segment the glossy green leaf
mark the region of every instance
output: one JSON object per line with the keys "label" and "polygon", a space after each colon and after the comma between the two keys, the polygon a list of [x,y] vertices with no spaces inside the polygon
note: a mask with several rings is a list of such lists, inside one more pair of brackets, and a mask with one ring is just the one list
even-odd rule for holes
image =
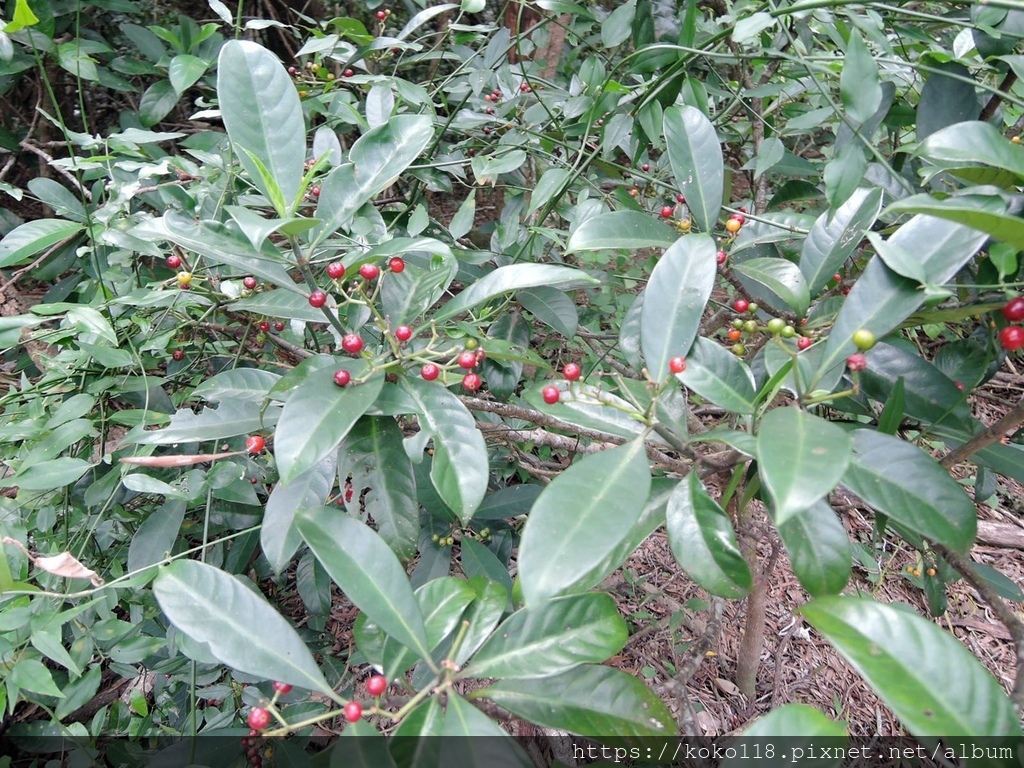
{"label": "glossy green leaf", "polygon": [[432,119],[425,115],[396,115],[382,125],[368,131],[355,141],[348,154],[348,163],[333,169],[323,181],[315,216],[325,224],[317,230],[315,242],[319,242],[340,228],[348,226],[356,212],[376,195],[392,184],[430,143],[434,137]]}
{"label": "glossy green leaf", "polygon": [[437,321],[448,319],[467,311],[487,301],[521,289],[545,286],[564,289],[587,287],[595,285],[598,281],[584,272],[570,267],[550,264],[513,264],[496,269],[478,280],[440,308],[432,318]]}
{"label": "glossy green leaf", "polygon": [[641,516],[650,491],[651,478],[643,440],[635,440],[628,444],[587,456],[566,470],[545,488],[535,503],[523,530],[518,562],[524,598],[528,607],[536,607],[548,599],[571,590],[587,575],[590,567],[614,550],[628,535]]}
{"label": "glossy green leaf", "polygon": [[281,411],[275,405],[263,411],[259,403],[241,400],[227,400],[218,404],[216,410],[209,405],[197,414],[190,408],[179,409],[171,418],[170,424],[162,429],[151,431],[132,430],[125,438],[126,442],[150,445],[160,445],[220,439],[262,431],[274,425]]}
{"label": "glossy green leaf", "polygon": [[493,720],[458,694],[449,692],[441,733],[439,758],[434,765],[443,766],[500,766],[504,768],[535,768],[533,763],[514,739]]}
{"label": "glossy green leaf", "polygon": [[20,264],[39,253],[78,234],[84,228],[81,224],[61,219],[47,219],[29,221],[16,227],[7,233],[0,242],[0,268],[6,268]]}
{"label": "glossy green leaf", "polygon": [[[1024,249],[1024,220],[1017,216],[1005,214],[1005,204],[999,196],[965,195],[939,200],[928,194],[918,194],[895,202],[887,208],[887,213],[915,213],[926,214],[951,221],[957,222],[986,233],[993,238],[1010,244],[1020,249]],[[996,211],[990,209],[993,201],[1001,204]]]}
{"label": "glossy green leaf", "polygon": [[[777,708],[758,718],[740,732],[739,737],[750,740],[751,747],[755,744],[762,747],[762,755],[768,744],[778,744],[777,749],[784,745],[786,760],[793,760],[803,768],[840,768],[847,760],[846,743],[846,730],[843,724],[833,721],[821,712],[805,704],[787,704]],[[722,760],[721,768],[744,768],[750,759],[738,755],[734,758]],[[781,749],[775,756],[781,760]],[[822,744],[828,744],[824,750]]]}
{"label": "glossy green leaf", "polygon": [[882,192],[879,188],[865,189],[856,191],[838,210],[825,212],[819,216],[805,238],[801,251],[799,266],[811,295],[816,296],[832,278],[834,274],[854,252],[866,232],[878,217],[882,203]]}
{"label": "glossy green leaf", "polygon": [[831,209],[838,209],[849,199],[863,182],[868,165],[863,146],[860,142],[854,142],[837,148],[833,156],[826,165],[823,174],[823,179],[826,189],[826,198]]}
{"label": "glossy green leaf", "polygon": [[439,300],[451,283],[457,272],[457,262],[454,257],[445,255],[441,264],[432,264],[429,270],[411,263],[400,273],[391,273],[381,287],[381,295],[382,309],[394,327],[403,324],[411,324]]}
{"label": "glossy green leaf", "polygon": [[187,54],[180,54],[173,58],[168,67],[169,80],[175,92],[179,96],[198,81],[206,71],[208,67],[207,62],[195,56]]}
{"label": "glossy green leaf", "polygon": [[898,438],[863,428],[853,433],[854,455],[841,482],[873,508],[928,539],[963,553],[970,551],[977,530],[977,513],[972,502],[963,489],[931,456],[914,445]]}
{"label": "glossy green leaf", "polygon": [[558,675],[543,678],[503,680],[480,691],[477,695],[488,698],[510,712],[542,727],[563,730],[579,735],[598,738],[631,737],[663,737],[675,735],[675,722],[665,705],[644,683],[626,672],[607,666],[585,665]]}
{"label": "glossy green leaf", "polygon": [[215,567],[194,560],[178,560],[161,569],[153,583],[153,591],[162,611],[176,628],[196,642],[202,644],[222,663],[240,672],[267,680],[277,680],[318,692],[336,700],[336,696],[315,662],[312,655],[292,625],[261,595],[236,578]]}
{"label": "glossy green leaf", "polygon": [[792,564],[793,570],[803,587],[813,596],[837,594],[846,586],[852,570],[852,552],[849,537],[834,512],[825,500],[820,500],[806,509],[796,513],[783,523],[777,526],[777,530]]}
{"label": "glossy green leaf", "polygon": [[628,630],[612,598],[606,594],[591,592],[544,601],[533,608],[524,608],[512,614],[500,625],[475,655],[463,674],[470,677],[491,678],[525,678],[546,677],[588,662],[601,662],[619,652],[628,638]]}
{"label": "glossy green leaf", "polygon": [[168,79],[155,82],[146,89],[139,102],[138,114],[140,123],[145,127],[151,127],[163,120],[179,104],[179,98]]}
{"label": "glossy green leaf", "polygon": [[[626,438],[632,438],[644,431],[645,425],[639,420],[640,412],[626,400],[606,392],[602,388],[578,382],[569,383],[563,380],[554,380],[546,384],[558,388],[561,394],[558,403],[548,404],[542,398],[542,387],[532,387],[525,392],[527,402],[539,410],[575,426],[593,429]],[[629,414],[637,414],[635,418]]]}
{"label": "glossy green leaf", "polygon": [[4,28],[4,33],[10,35],[22,30],[26,27],[31,27],[38,23],[39,19],[34,14],[27,0],[16,0],[16,1],[11,21],[7,22]]}
{"label": "glossy green leaf", "polygon": [[171,552],[178,537],[186,510],[186,502],[179,499],[165,499],[164,503],[145,519],[135,531],[129,548],[127,566],[128,571],[136,571],[159,562]]}
{"label": "glossy green leaf", "polygon": [[13,664],[8,673],[9,684],[18,688],[35,693],[63,699],[65,695],[56,684],[49,669],[38,659],[22,657]]}
{"label": "glossy green leaf", "polygon": [[625,210],[602,214],[589,218],[573,231],[566,247],[566,254],[583,251],[616,249],[633,250],[644,248],[667,248],[678,239],[678,235],[672,227],[666,226],[664,221],[642,212]]}
{"label": "glossy green leaf", "polygon": [[312,307],[308,302],[308,295],[287,290],[274,290],[257,293],[233,302],[227,306],[232,311],[249,313],[260,316],[285,320],[294,320],[310,323],[325,323],[326,318],[322,309]]}
{"label": "glossy green leaf", "polygon": [[219,53],[217,92],[223,121],[239,161],[251,180],[269,200],[274,200],[274,191],[269,188],[258,167],[262,165],[279,189],[284,205],[277,210],[278,216],[287,216],[299,195],[306,152],[305,137],[305,124],[298,94],[294,82],[275,55],[256,43],[242,40],[233,40],[224,44]]}
{"label": "glossy green leaf", "polygon": [[202,382],[192,390],[191,398],[220,403],[232,400],[242,400],[261,403],[266,399],[270,390],[281,378],[279,374],[258,368],[233,368],[210,377]]}
{"label": "glossy green leaf", "polygon": [[878,431],[885,434],[896,435],[903,421],[905,410],[905,383],[902,377],[897,380],[888,397],[885,401],[885,405],[878,419]]}
{"label": "glossy green leaf", "polygon": [[678,483],[668,502],[666,522],[669,541],[675,559],[695,583],[713,594],[732,599],[741,598],[749,592],[753,584],[751,572],[740,550],[732,523],[724,511],[708,494],[696,474],[692,473]]}
{"label": "glossy green leaf", "polygon": [[1020,722],[1012,704],[1001,686],[971,653],[953,637],[934,624],[908,609],[851,596],[830,596],[816,599],[799,609],[808,622],[821,633],[867,681],[910,733],[916,736],[963,736],[986,737],[1021,735]]}
{"label": "glossy green leaf", "polygon": [[521,484],[507,487],[497,491],[487,494],[474,516],[474,520],[492,520],[507,519],[527,514],[542,490],[542,486],[531,484]]}
{"label": "glossy green leaf", "polygon": [[266,503],[260,535],[261,548],[271,567],[278,576],[283,573],[302,543],[302,539],[294,523],[296,513],[301,509],[323,505],[329,496],[336,479],[336,456],[330,455],[288,483],[278,482],[274,487]]}
{"label": "glossy green leaf", "polygon": [[364,523],[336,509],[317,507],[298,510],[296,524],[301,535],[334,582],[356,606],[391,637],[419,654],[421,659],[429,659],[430,653],[423,616],[404,568],[386,542]]}
{"label": "glossy green leaf", "polygon": [[857,30],[853,28],[850,32],[841,73],[840,86],[840,94],[846,110],[846,115],[858,125],[865,123],[875,113],[882,99],[882,91],[879,81],[879,72],[877,63]]}
{"label": "glossy green leaf", "polygon": [[[476,598],[476,591],[463,579],[448,576],[431,580],[414,591],[423,617],[429,647],[434,650],[456,629],[467,607]],[[393,639],[388,637],[383,645],[384,674],[387,679],[394,679],[407,670],[417,661],[416,654]]]}
{"label": "glossy green leaf", "polygon": [[402,377],[401,387],[416,405],[421,428],[428,431],[434,442],[434,452],[431,474],[431,481],[443,501],[467,524],[486,494],[489,472],[487,448],[472,416],[456,396],[436,382],[427,382],[411,377]]}
{"label": "glossy green leaf", "polygon": [[[342,360],[334,367],[325,367],[314,372],[293,391],[286,402],[275,432],[274,453],[282,483],[289,483],[303,473],[319,464],[331,451],[335,450],[356,422],[375,401],[384,383],[384,373],[370,374],[366,381],[355,383],[360,377],[367,375],[367,364],[361,360]],[[332,380],[337,369],[345,369],[351,373],[354,383],[339,388]]]}
{"label": "glossy green leaf", "polygon": [[397,765],[389,750],[388,740],[377,729],[374,724],[366,720],[361,719],[347,724],[341,734],[330,749],[330,762],[327,768],[397,768]]}
{"label": "glossy green leaf", "polygon": [[723,199],[724,189],[724,161],[721,146],[713,124],[700,110],[692,106],[673,106],[665,110],[663,128],[669,159],[677,187],[684,196],[692,218],[700,229],[709,233],[716,227]]}
{"label": "glossy green leaf", "polygon": [[687,354],[698,332],[703,313],[714,284],[717,272],[715,240],[706,235],[685,235],[666,250],[652,272],[645,291],[641,319],[641,346],[650,376],[654,381],[663,381],[669,374],[669,362],[673,357]]}
{"label": "glossy green leaf", "polygon": [[576,334],[579,319],[576,303],[563,291],[545,285],[519,291],[516,295],[516,300],[539,321],[544,323],[563,335],[567,339],[572,339]]}
{"label": "glossy green leaf", "polygon": [[808,508],[835,488],[844,475],[852,455],[852,443],[848,434],[840,427],[792,406],[773,409],[762,419],[758,432],[758,470],[762,483],[770,493],[776,525],[782,525],[793,515]]}
{"label": "glossy green leaf", "polygon": [[502,584],[480,577],[471,577],[469,581],[476,591],[476,598],[465,613],[464,621],[469,625],[453,660],[461,668],[491,635],[501,618],[509,601],[510,589],[506,589]]}
{"label": "glossy green leaf", "polygon": [[790,261],[780,258],[753,258],[733,265],[733,271],[739,275],[760,284],[777,296],[798,316],[805,315],[810,303],[810,296],[808,287],[799,268]]}
{"label": "glossy green leaf", "polygon": [[707,400],[733,413],[753,414],[756,394],[753,376],[748,366],[728,350],[708,339],[698,338],[686,359],[686,369],[675,377],[686,387]]}
{"label": "glossy green leaf", "polygon": [[941,129],[976,119],[981,110],[970,70],[958,61],[936,61],[928,65],[934,70],[926,74],[917,105],[915,131],[918,141],[922,141]]}
{"label": "glossy green leaf", "polygon": [[506,566],[491,549],[474,539],[465,536],[460,543],[460,562],[463,572],[468,578],[482,577],[499,584],[507,590],[507,597],[511,597],[513,586],[512,578]]}
{"label": "glossy green leaf", "polygon": [[928,136],[918,147],[915,154],[940,165],[985,165],[1010,171],[1019,178],[1024,178],[1024,147],[1009,141],[992,123],[980,121],[967,121],[946,127]]}
{"label": "glossy green leaf", "polygon": [[507,145],[503,145],[499,150],[488,154],[475,156],[471,161],[471,167],[477,184],[481,186],[486,185],[494,185],[498,178],[503,174],[511,173],[519,169],[527,160],[527,155],[525,151],[518,149],[509,149]]}

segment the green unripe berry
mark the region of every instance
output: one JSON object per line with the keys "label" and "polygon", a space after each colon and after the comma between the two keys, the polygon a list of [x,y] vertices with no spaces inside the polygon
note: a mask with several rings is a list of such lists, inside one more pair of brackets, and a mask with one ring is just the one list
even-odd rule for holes
{"label": "green unripe berry", "polygon": [[785,325],[781,331],[781,336],[784,338],[792,338],[796,335],[796,331],[794,327],[790,325]]}
{"label": "green unripe berry", "polygon": [[732,345],[732,352],[738,356],[744,356],[746,352],[746,346],[740,343]]}
{"label": "green unripe berry", "polygon": [[737,318],[732,321],[732,327],[735,329],[742,329],[744,326],[744,322],[741,318]]}
{"label": "green unripe berry", "polygon": [[856,347],[862,351],[866,351],[870,349],[875,345],[876,341],[874,334],[869,329],[860,329],[853,334],[853,341]]}
{"label": "green unripe berry", "polygon": [[751,334],[757,332],[758,325],[755,320],[747,320],[743,325],[743,329],[746,333]]}
{"label": "green unripe berry", "polygon": [[759,307],[756,303],[751,302],[748,307],[747,311],[752,314],[756,313],[758,311]]}
{"label": "green unripe berry", "polygon": [[767,322],[767,330],[774,335],[779,335],[782,331],[786,324],[784,320],[780,318],[773,318]]}

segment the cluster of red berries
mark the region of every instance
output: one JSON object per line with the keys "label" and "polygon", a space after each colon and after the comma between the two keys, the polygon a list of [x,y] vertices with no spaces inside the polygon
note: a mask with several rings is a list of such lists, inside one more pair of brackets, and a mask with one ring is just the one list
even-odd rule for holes
{"label": "cluster of red berries", "polygon": [[[1024,328],[1020,325],[1008,325],[999,332],[999,343],[1006,351],[1016,351],[1024,348]],[[1018,322],[1024,320],[1024,297],[1018,296],[1008,300],[1001,310],[1004,317],[1011,322]]]}

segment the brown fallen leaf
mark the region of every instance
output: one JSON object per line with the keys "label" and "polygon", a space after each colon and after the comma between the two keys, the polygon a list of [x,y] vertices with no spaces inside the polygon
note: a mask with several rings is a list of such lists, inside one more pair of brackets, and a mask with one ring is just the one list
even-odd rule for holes
{"label": "brown fallen leaf", "polygon": [[78,578],[87,579],[95,586],[102,586],[105,582],[98,574],[84,565],[67,551],[51,556],[33,556],[18,540],[5,536],[2,541],[6,544],[12,544],[18,548],[38,567],[52,574],[66,578]]}

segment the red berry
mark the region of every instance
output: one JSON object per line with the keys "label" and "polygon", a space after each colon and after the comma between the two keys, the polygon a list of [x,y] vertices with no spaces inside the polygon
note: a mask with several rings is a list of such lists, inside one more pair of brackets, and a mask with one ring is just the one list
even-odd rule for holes
{"label": "red berry", "polygon": [[261,321],[258,325],[259,330],[264,333],[269,332],[270,328],[270,323],[266,321]]}
{"label": "red berry", "polygon": [[383,20],[387,18],[387,16],[384,11],[378,11],[376,15],[379,20]]}
{"label": "red berry", "polygon": [[686,369],[686,361],[684,357],[678,356],[670,359],[669,364],[670,371],[674,374],[678,374],[684,372]]}
{"label": "red berry", "polygon": [[562,373],[564,378],[570,381],[574,381],[580,378],[582,371],[580,366],[575,363],[569,363],[564,366]]}
{"label": "red berry", "polygon": [[1024,320],[1024,297],[1019,296],[1009,300],[1002,309],[1002,313],[1007,320],[1014,321]]}
{"label": "red berry", "polygon": [[554,404],[558,402],[560,398],[560,391],[556,385],[546,385],[542,391],[542,396],[545,403],[550,404]]}
{"label": "red berry", "polygon": [[674,212],[674,208],[669,205],[664,205],[661,210],[661,216],[664,218],[671,218]]}
{"label": "red berry", "polygon": [[347,78],[354,76],[354,71],[350,68],[345,70],[344,69],[343,76]]}
{"label": "red berry", "polygon": [[749,302],[745,299],[739,298],[734,301],[733,306],[734,310],[739,313],[746,313],[749,307]]}
{"label": "red berry", "polygon": [[642,171],[647,172],[650,170],[650,165],[646,163],[644,163],[641,167]]}
{"label": "red berry", "polygon": [[273,690],[283,695],[288,694],[292,689],[292,685],[278,681],[273,683]]}
{"label": "red berry", "polygon": [[813,344],[813,340],[811,338],[802,336],[797,339],[796,343],[799,350],[804,350],[808,348]]}
{"label": "red berry", "polygon": [[683,194],[679,193],[676,198],[678,203],[683,204],[686,202],[685,197]]}
{"label": "red berry", "polygon": [[728,254],[723,250],[719,250],[716,254],[716,261],[718,265],[724,265],[728,258]]}
{"label": "red berry", "polygon": [[[849,356],[846,361],[849,370],[854,371],[860,371],[865,370],[868,366],[867,358],[862,353],[856,353]],[[1022,337],[1024,337],[1024,331],[1022,331]],[[1024,338],[1022,338],[1022,343],[1024,343]]]}
{"label": "red berry", "polygon": [[362,718],[363,711],[361,706],[358,702],[352,701],[345,706],[343,711],[346,721],[353,723],[358,721]]}
{"label": "red berry", "polygon": [[314,307],[317,308],[324,306],[327,301],[327,294],[321,290],[315,290],[309,295],[308,300],[309,304]]}
{"label": "red berry", "polygon": [[440,369],[436,364],[428,363],[422,367],[420,374],[423,379],[427,381],[432,381],[437,379],[440,373]]}
{"label": "red berry", "polygon": [[477,363],[475,351],[465,350],[458,355],[457,362],[460,368],[471,369],[476,366]]}
{"label": "red berry", "polygon": [[321,193],[321,189],[318,185],[311,188],[310,193],[314,198],[318,198]]}
{"label": "red berry", "polygon": [[962,381],[955,381],[954,383],[957,388],[961,391],[965,391],[965,386]]}
{"label": "red berry", "polygon": [[363,346],[363,339],[357,334],[346,334],[342,340],[342,348],[347,352],[351,354],[355,354],[362,350]]}
{"label": "red berry", "polygon": [[172,352],[172,359],[177,362],[179,362],[183,360],[185,356],[184,350],[177,349]]}
{"label": "red berry", "polygon": [[351,381],[351,375],[346,369],[339,369],[334,374],[334,381],[337,386],[344,387]]}
{"label": "red berry", "polygon": [[745,216],[740,213],[735,213],[729,218],[736,221],[742,226],[746,220]]}
{"label": "red berry", "polygon": [[841,282],[843,276],[839,273],[835,273],[832,278],[836,283]]}
{"label": "red berry", "polygon": [[243,284],[246,289],[251,290],[255,289],[257,285],[257,279],[251,276],[248,276],[243,279]]}
{"label": "red berry", "polygon": [[363,264],[359,270],[360,275],[366,280],[373,280],[379,275],[379,268],[373,264]]}
{"label": "red berry", "polygon": [[1012,325],[1004,328],[1000,331],[999,338],[1000,343],[1003,348],[1008,351],[1015,351],[1024,348],[1024,327]]}
{"label": "red berry", "polygon": [[340,279],[346,274],[345,266],[340,262],[332,262],[327,267],[327,274],[332,279]]}
{"label": "red berry", "polygon": [[404,260],[400,257],[395,256],[391,258],[388,263],[389,267],[393,273],[401,273],[405,268],[405,264]]}
{"label": "red berry", "polygon": [[182,265],[182,261],[181,257],[176,254],[172,254],[166,258],[166,262],[167,266],[171,269],[176,270]]}
{"label": "red berry", "polygon": [[407,341],[411,338],[413,333],[412,328],[403,325],[396,328],[394,332],[395,337],[397,340],[402,342]]}
{"label": "red berry", "polygon": [[369,678],[366,684],[366,689],[369,695],[376,697],[384,693],[388,686],[386,678],[381,675],[374,675]]}
{"label": "red berry", "polygon": [[257,434],[248,438],[245,445],[247,453],[254,454],[262,452],[265,446],[265,439]]}
{"label": "red berry", "polygon": [[271,715],[266,709],[260,708],[254,708],[250,710],[248,717],[248,723],[251,728],[257,731],[263,730],[271,723]]}
{"label": "red berry", "polygon": [[523,92],[528,92],[530,91],[530,87],[528,83],[522,83],[519,89]]}
{"label": "red berry", "polygon": [[463,377],[462,386],[468,391],[476,391],[482,386],[482,379],[477,373],[468,373]]}
{"label": "red berry", "polygon": [[283,331],[285,328],[285,323],[279,321],[274,323],[274,329],[279,332]]}

